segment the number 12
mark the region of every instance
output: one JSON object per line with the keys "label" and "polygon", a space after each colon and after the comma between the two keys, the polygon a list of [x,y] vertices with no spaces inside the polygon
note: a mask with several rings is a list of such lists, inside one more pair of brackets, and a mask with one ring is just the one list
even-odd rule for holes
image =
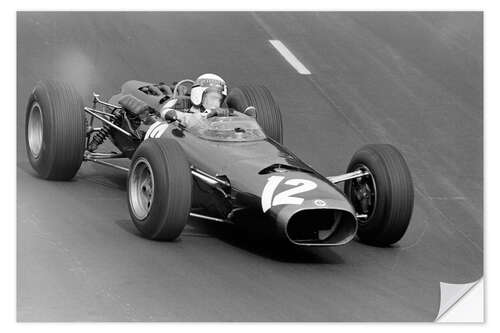
{"label": "number 12", "polygon": [[301,205],[304,200],[303,198],[292,196],[294,195],[315,189],[317,186],[316,182],[304,179],[289,179],[283,184],[295,186],[294,188],[289,189],[277,194],[273,197],[275,190],[285,177],[283,176],[270,176],[263,190],[261,200],[263,212],[265,212],[273,206],[287,204]]}

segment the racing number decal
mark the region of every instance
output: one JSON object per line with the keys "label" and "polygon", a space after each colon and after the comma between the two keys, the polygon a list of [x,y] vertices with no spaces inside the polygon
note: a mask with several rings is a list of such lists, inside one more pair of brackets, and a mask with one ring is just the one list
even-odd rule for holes
{"label": "racing number decal", "polygon": [[312,190],[317,187],[316,183],[308,180],[300,179],[291,179],[285,182],[286,185],[292,185],[297,187],[284,191],[280,193],[275,196],[272,204],[273,206],[277,205],[286,204],[294,204],[299,205],[303,203],[304,198],[295,197],[291,196],[293,195]]}
{"label": "racing number decal", "polygon": [[168,123],[164,122],[155,122],[150,126],[145,135],[144,140],[148,139],[149,138],[159,138],[164,133],[168,126]]}
{"label": "racing number decal", "polygon": [[263,212],[265,212],[273,206],[287,204],[301,205],[304,200],[303,198],[292,196],[294,195],[315,189],[317,186],[316,182],[304,179],[289,179],[283,184],[295,186],[295,187],[282,192],[273,197],[275,191],[278,186],[285,177],[283,176],[270,176],[263,190],[261,200]]}
{"label": "racing number decal", "polygon": [[279,184],[285,177],[281,176],[272,176],[270,177],[269,177],[267,182],[263,190],[261,198],[261,201],[263,212],[265,212],[271,208],[272,204],[272,200],[274,192]]}

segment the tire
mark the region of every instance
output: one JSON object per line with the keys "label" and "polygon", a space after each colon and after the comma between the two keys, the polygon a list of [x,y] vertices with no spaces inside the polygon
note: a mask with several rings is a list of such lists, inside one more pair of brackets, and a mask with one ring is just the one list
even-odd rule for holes
{"label": "tire", "polygon": [[242,112],[248,107],[253,105],[256,109],[256,119],[259,124],[268,137],[281,144],[283,143],[283,129],[281,112],[277,103],[274,99],[270,91],[265,86],[239,86],[241,87],[236,87],[231,90],[226,100],[228,107],[233,108],[241,112]]}
{"label": "tire", "polygon": [[[402,155],[394,146],[387,144],[372,144],[363,147],[355,153],[346,171],[364,170],[369,171],[370,175],[346,181],[344,191],[358,214],[366,214],[367,218],[358,218],[358,230],[357,235],[361,241],[377,245],[386,246],[396,243],[402,238],[408,227],[412,215],[414,200],[414,190],[410,171]],[[369,188],[370,205],[368,200],[360,199],[360,194],[365,188]]]}
{"label": "tire", "polygon": [[72,86],[66,83],[55,81],[39,81],[29,97],[26,113],[25,130],[26,151],[31,165],[41,178],[52,180],[70,180],[80,168],[83,158],[85,147],[85,119],[82,98]]}
{"label": "tire", "polygon": [[187,223],[191,206],[192,179],[189,164],[182,148],[174,139],[160,138],[146,139],[133,154],[127,185],[129,211],[135,226],[145,237],[154,240],[161,240],[172,241],[178,238]]}

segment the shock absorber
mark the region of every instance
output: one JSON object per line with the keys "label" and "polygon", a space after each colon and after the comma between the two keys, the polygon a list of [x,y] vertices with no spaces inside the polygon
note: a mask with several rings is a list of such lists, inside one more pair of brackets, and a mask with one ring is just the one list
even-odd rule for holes
{"label": "shock absorber", "polygon": [[[105,122],[102,127],[92,135],[92,138],[87,146],[87,150],[91,152],[97,149],[97,148],[101,144],[110,136],[112,128]],[[125,114],[126,113],[118,112],[113,113],[114,118],[110,121],[117,126],[121,126],[124,120],[129,124],[129,130],[133,132],[136,128],[140,126],[141,120],[136,116],[129,120]]]}
{"label": "shock absorber", "polygon": [[91,140],[88,145],[87,149],[91,152],[95,151],[99,145],[103,143],[106,138],[110,135],[110,127],[108,124],[104,124],[103,127],[94,133]]}

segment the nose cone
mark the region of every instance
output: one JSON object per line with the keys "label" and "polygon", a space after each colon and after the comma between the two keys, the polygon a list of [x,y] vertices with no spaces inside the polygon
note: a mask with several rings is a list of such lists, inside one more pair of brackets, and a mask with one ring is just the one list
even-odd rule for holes
{"label": "nose cone", "polygon": [[286,205],[273,207],[269,213],[272,218],[276,221],[276,229],[278,238],[283,239],[296,245],[305,246],[334,246],[346,244],[353,239],[356,234],[357,228],[357,221],[352,207],[348,201],[344,198],[340,199],[320,199],[306,200],[300,205]]}

